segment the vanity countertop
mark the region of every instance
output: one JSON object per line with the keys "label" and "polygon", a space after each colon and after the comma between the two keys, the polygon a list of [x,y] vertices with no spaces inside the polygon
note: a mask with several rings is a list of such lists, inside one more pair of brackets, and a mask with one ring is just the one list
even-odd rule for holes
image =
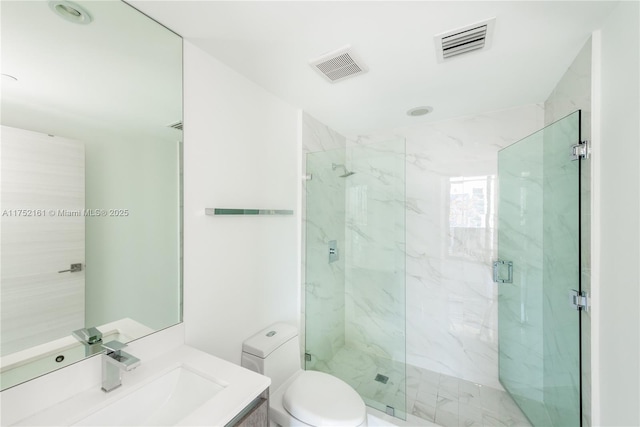
{"label": "vanity countertop", "polygon": [[144,387],[177,368],[186,368],[214,381],[220,386],[220,391],[173,425],[198,425],[223,426],[231,420],[265,390],[270,386],[269,378],[189,346],[183,345],[149,361],[142,360],[142,364],[136,370],[122,373],[122,386],[108,393],[103,392],[98,384],[63,401],[21,420],[13,425],[74,425],[101,410],[126,399],[136,391]]}

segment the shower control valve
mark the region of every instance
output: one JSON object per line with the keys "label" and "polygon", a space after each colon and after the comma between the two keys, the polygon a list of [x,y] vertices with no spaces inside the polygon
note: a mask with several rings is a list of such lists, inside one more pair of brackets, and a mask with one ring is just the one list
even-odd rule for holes
{"label": "shower control valve", "polygon": [[339,254],[337,244],[337,240],[330,240],[328,244],[329,259],[329,263],[335,262],[335,261],[339,260]]}

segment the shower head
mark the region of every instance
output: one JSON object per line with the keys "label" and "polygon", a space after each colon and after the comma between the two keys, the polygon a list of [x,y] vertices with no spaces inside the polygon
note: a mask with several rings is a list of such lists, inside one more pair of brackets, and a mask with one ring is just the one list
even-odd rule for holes
{"label": "shower head", "polygon": [[345,178],[355,174],[355,172],[348,171],[345,166],[346,165],[341,164],[337,164],[333,163],[332,166],[332,170],[336,170],[338,168],[342,168],[344,172],[343,174],[338,177]]}

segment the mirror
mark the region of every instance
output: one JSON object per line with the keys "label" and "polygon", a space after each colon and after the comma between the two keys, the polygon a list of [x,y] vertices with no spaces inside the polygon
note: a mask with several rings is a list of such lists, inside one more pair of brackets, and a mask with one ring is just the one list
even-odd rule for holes
{"label": "mirror", "polygon": [[1,12],[1,209],[1,368],[0,383],[2,390],[101,351],[99,333],[103,343],[115,339],[126,342],[181,322],[182,238],[181,214],[182,168],[182,38],[122,1],[1,1]]}

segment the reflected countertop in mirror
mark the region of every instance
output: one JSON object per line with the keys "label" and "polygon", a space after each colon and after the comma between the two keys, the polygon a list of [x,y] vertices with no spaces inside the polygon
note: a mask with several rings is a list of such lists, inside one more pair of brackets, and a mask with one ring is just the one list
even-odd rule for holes
{"label": "reflected countertop in mirror", "polygon": [[[0,1],[1,37],[1,212],[1,367],[0,384],[3,389],[87,357],[71,333],[82,328],[97,327],[106,338],[117,335],[120,340],[129,341],[180,322],[182,290],[182,38],[122,1],[58,1]],[[22,369],[16,381],[16,366]]]}

